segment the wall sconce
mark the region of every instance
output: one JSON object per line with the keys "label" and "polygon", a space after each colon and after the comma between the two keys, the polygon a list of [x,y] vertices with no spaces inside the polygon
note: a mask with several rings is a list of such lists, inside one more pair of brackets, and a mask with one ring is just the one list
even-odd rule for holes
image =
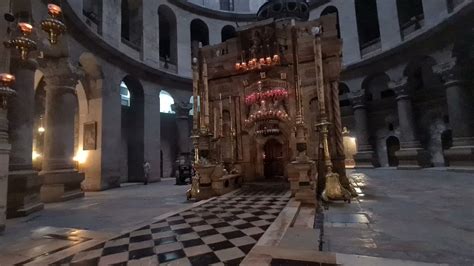
{"label": "wall sconce", "polygon": [[26,60],[30,52],[37,49],[37,47],[36,42],[29,38],[29,37],[33,30],[33,26],[31,24],[23,22],[19,22],[21,23],[18,23],[18,28],[20,31],[22,35],[14,38],[5,42],[4,43],[5,47],[10,48],[15,48],[20,54],[20,56],[22,60]]}
{"label": "wall sconce", "polygon": [[11,88],[15,82],[15,78],[13,75],[6,73],[1,73],[0,76],[0,95],[1,103],[0,101],[1,108],[6,109],[8,104],[8,97],[12,96],[16,94],[15,90],[11,89]]}
{"label": "wall sconce", "polygon": [[51,44],[56,44],[60,35],[66,32],[66,28],[65,24],[61,21],[60,22],[59,18],[62,12],[61,8],[59,6],[52,4],[48,4],[48,13],[51,17],[46,19],[41,22],[41,27],[47,34],[48,32],[48,40],[49,40]]}
{"label": "wall sconce", "polygon": [[40,134],[45,132],[45,129],[43,123],[43,116],[40,116],[40,124],[38,128],[38,131]]}

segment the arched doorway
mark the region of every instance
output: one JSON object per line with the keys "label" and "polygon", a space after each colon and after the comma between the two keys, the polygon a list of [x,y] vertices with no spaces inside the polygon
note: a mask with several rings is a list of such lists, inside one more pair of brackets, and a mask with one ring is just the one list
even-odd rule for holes
{"label": "arched doorway", "polygon": [[193,20],[192,20],[190,25],[191,39],[191,53],[193,57],[197,56],[197,50],[199,47],[199,43],[201,43],[203,47],[209,45],[209,31],[208,27],[206,23],[199,19],[195,19]]}
{"label": "arched doorway", "polygon": [[400,143],[398,138],[393,136],[391,136],[387,138],[386,143],[387,153],[389,166],[394,167],[398,166],[399,162],[398,163],[398,159],[395,154],[397,152],[396,151],[400,150]]}
{"label": "arched doorway", "polygon": [[122,150],[125,154],[123,159],[126,159],[127,171],[127,182],[133,182],[142,181],[144,176],[143,170],[144,156],[144,96],[142,87],[139,81],[127,75],[122,81],[120,87],[122,109],[121,107],[122,141],[123,145]]}
{"label": "arched doorway", "polygon": [[284,175],[283,149],[283,145],[275,139],[270,139],[265,142],[264,148],[264,156],[263,160],[264,166],[264,173],[265,179],[273,179],[277,177],[280,177]]}
{"label": "arched doorway", "polygon": [[[443,131],[441,135],[441,143],[443,152],[446,150],[450,149],[452,146],[452,141],[453,143],[452,136],[452,131],[448,129],[448,130]],[[445,156],[445,166],[449,166],[449,162]]]}

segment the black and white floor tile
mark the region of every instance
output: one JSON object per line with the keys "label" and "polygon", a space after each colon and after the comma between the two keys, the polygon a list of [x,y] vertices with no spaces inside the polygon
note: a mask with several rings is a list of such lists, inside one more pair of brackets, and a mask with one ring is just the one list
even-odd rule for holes
{"label": "black and white floor tile", "polygon": [[273,191],[267,191],[241,190],[240,192],[231,196],[222,196],[186,211],[179,213],[110,240],[100,245],[79,253],[61,262],[73,265],[144,265],[165,264],[178,265],[238,265],[248,253],[278,215],[290,199],[286,194]]}

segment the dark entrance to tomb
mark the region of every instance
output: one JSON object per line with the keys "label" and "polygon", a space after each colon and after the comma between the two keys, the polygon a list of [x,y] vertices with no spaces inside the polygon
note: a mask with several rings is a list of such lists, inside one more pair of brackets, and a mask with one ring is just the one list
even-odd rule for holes
{"label": "dark entrance to tomb", "polygon": [[265,179],[273,179],[278,177],[282,177],[284,175],[283,156],[283,145],[274,139],[270,139],[265,143],[264,148],[264,173]]}
{"label": "dark entrance to tomb", "polygon": [[[450,149],[452,146],[452,141],[453,143],[452,136],[452,131],[448,129],[441,133],[441,143],[443,151]],[[444,161],[445,166],[449,166],[449,162],[446,157],[444,158],[445,162]]]}
{"label": "dark entrance to tomb", "polygon": [[396,151],[400,150],[400,144],[399,139],[393,136],[389,136],[391,137],[387,138],[386,143],[388,159],[389,166],[398,166],[399,162],[398,163],[398,159],[395,154],[397,152]]}

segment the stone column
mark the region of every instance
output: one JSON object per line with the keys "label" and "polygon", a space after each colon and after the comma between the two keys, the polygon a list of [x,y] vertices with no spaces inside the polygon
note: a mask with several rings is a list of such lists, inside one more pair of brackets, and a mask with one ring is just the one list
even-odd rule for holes
{"label": "stone column", "polygon": [[467,170],[474,171],[474,96],[470,87],[471,85],[465,77],[470,74],[467,69],[457,65],[455,58],[450,61],[433,67],[434,72],[440,74],[443,79],[446,92],[446,98],[448,107],[449,123],[452,130],[453,140],[453,146],[449,149],[444,151],[444,155],[448,162],[450,170]]}
{"label": "stone column", "polygon": [[7,199],[8,177],[9,154],[11,146],[8,142],[8,127],[7,112],[6,108],[0,108],[0,233],[4,231],[6,223],[6,213]]}
{"label": "stone column", "polygon": [[364,93],[360,93],[352,96],[352,100],[354,115],[356,131],[357,141],[357,152],[354,156],[356,163],[356,168],[372,168],[378,165],[372,145],[369,142],[369,127],[365,95]]}
{"label": "stone column", "polygon": [[75,93],[76,80],[69,75],[49,76],[45,75],[46,87],[45,120],[44,153],[42,169],[40,173],[44,178],[43,185],[41,189],[41,200],[44,202],[54,202],[67,200],[84,196],[80,184],[84,178],[84,174],[78,172],[74,167],[73,159],[74,153],[74,122],[75,110],[74,108],[77,104]]}
{"label": "stone column", "polygon": [[417,135],[415,123],[415,119],[406,76],[402,79],[395,81],[390,81],[388,85],[390,89],[394,90],[397,95],[397,105],[401,139],[400,142],[401,149],[395,153],[399,160],[399,164],[398,168],[403,169],[417,169],[423,167],[430,167],[429,155],[428,152],[423,149]]}
{"label": "stone column", "polygon": [[42,180],[38,175],[37,171],[33,170],[32,161],[33,134],[34,116],[34,99],[35,95],[34,84],[35,71],[37,67],[36,61],[30,59],[25,62],[18,60],[12,61],[12,71],[15,76],[17,81],[14,87],[17,93],[16,97],[12,97],[9,101],[9,110],[8,114],[9,124],[9,139],[12,146],[10,155],[8,187],[7,217],[10,218],[24,216],[36,211],[43,209],[43,204],[40,200],[40,188],[42,184]]}
{"label": "stone column", "polygon": [[179,102],[181,103],[176,103],[172,105],[172,109],[176,114],[176,122],[178,130],[178,147],[179,155],[185,154],[189,154],[191,145],[190,142],[190,138],[189,117],[189,113],[192,108],[192,104],[188,102]]}

